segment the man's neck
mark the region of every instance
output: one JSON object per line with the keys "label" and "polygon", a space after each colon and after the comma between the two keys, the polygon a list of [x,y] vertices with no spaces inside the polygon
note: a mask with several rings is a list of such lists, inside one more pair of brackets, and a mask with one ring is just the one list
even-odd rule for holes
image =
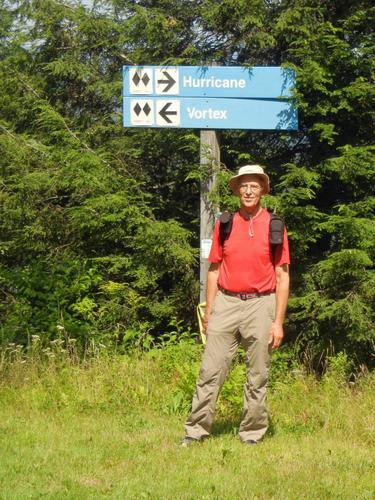
{"label": "man's neck", "polygon": [[246,208],[242,206],[239,211],[240,211],[240,213],[245,219],[249,219],[252,217],[256,216],[262,209],[263,208],[259,204],[254,207],[250,208]]}

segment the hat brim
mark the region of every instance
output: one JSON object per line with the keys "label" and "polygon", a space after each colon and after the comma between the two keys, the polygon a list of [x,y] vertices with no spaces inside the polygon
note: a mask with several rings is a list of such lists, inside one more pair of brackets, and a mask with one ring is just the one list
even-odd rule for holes
{"label": "hat brim", "polygon": [[270,191],[270,183],[268,175],[264,173],[257,173],[253,172],[255,173],[246,173],[238,175],[236,175],[230,178],[229,182],[229,186],[231,189],[233,193],[238,194],[238,179],[246,175],[253,175],[263,179],[264,183],[263,183],[265,188],[264,193],[264,194],[268,194]]}

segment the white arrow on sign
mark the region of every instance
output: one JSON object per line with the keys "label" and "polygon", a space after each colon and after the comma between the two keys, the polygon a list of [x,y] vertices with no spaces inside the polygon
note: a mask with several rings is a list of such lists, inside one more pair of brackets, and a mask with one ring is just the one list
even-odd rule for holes
{"label": "white arrow on sign", "polygon": [[132,125],[145,126],[150,126],[154,125],[154,101],[151,99],[147,100],[139,99],[132,99],[130,106],[130,120]]}
{"label": "white arrow on sign", "polygon": [[156,121],[157,125],[162,126],[176,126],[180,125],[180,100],[169,100],[165,99],[163,100],[157,100],[156,105]]}
{"label": "white arrow on sign", "polygon": [[165,68],[161,67],[155,69],[156,93],[164,95],[173,94],[179,94],[179,72],[178,68]]}
{"label": "white arrow on sign", "polygon": [[131,68],[129,72],[129,90],[131,94],[153,94],[153,74],[152,69],[148,68],[147,69],[141,68]]}

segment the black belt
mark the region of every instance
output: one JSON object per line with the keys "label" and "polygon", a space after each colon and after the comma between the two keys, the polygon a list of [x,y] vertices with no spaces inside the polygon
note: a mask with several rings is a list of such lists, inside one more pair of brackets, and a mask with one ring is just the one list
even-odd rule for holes
{"label": "black belt", "polygon": [[219,290],[224,294],[230,296],[239,298],[242,300],[247,300],[264,296],[269,295],[275,292],[275,290],[271,290],[266,292],[257,292],[251,293],[241,292],[235,293],[237,292],[232,292],[223,288],[219,285]]}

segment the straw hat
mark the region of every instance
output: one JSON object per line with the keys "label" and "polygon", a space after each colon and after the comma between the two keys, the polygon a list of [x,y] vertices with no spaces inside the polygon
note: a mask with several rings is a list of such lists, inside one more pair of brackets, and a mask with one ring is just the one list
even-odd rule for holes
{"label": "straw hat", "polygon": [[238,189],[238,180],[241,176],[251,174],[256,175],[260,177],[264,180],[265,189],[265,193],[270,193],[270,183],[268,175],[264,173],[263,168],[259,165],[245,165],[239,169],[238,174],[230,178],[229,185],[233,192],[237,195]]}

